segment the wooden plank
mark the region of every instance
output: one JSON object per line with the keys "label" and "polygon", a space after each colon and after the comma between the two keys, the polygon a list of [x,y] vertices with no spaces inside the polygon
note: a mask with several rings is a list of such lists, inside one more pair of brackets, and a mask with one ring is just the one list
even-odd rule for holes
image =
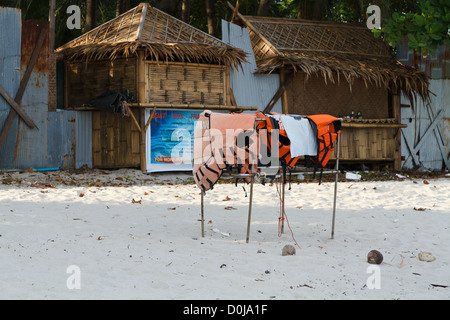
{"label": "wooden plank", "polygon": [[372,123],[347,123],[343,122],[342,125],[343,128],[358,128],[362,129],[367,128],[406,128],[407,126],[407,124],[402,124],[400,123],[396,124],[392,124]]}
{"label": "wooden plank", "polygon": [[36,126],[33,121],[19,105],[15,102],[1,85],[0,86],[0,94],[6,101],[24,121],[30,128],[36,128]]}
{"label": "wooden plank", "polygon": [[134,122],[134,123],[140,132],[142,130],[134,114],[130,108],[128,107],[130,106],[126,106],[126,108],[127,108],[130,115]]}
{"label": "wooden plank", "polygon": [[151,114],[148,120],[147,121],[146,126],[145,124],[144,132],[146,132],[151,122],[151,121],[153,118],[156,111],[156,107],[153,107],[152,113]]}
{"label": "wooden plank", "polygon": [[237,106],[237,105],[233,91],[230,87],[229,89],[229,92],[230,102],[232,106]]}
{"label": "wooden plank", "polygon": [[[266,107],[263,112],[265,114],[270,112],[275,104],[279,99],[285,92],[287,87],[291,82],[293,78],[293,74],[289,74],[291,75],[285,76],[283,74],[283,79],[282,84],[273,97]],[[287,104],[287,99],[286,101],[282,100]]]}
{"label": "wooden plank", "polygon": [[127,104],[131,107],[135,107],[146,108],[153,107],[171,109],[193,109],[208,110],[206,109],[213,110],[225,110],[234,111],[239,110],[254,111],[258,109],[257,107],[243,106],[216,105],[202,104],[190,104],[176,103],[154,102],[149,103],[133,103]]}

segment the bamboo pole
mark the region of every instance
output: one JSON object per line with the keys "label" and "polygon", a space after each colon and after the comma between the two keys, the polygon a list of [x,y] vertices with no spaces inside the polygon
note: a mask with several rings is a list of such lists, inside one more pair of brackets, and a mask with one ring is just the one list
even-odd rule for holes
{"label": "bamboo pole", "polygon": [[284,232],[284,228],[285,212],[285,186],[286,182],[285,180],[286,172],[286,167],[283,168],[283,173],[281,177],[282,185],[282,200],[281,206],[282,204],[281,221],[281,234],[285,233]]}
{"label": "bamboo pole", "polygon": [[254,174],[251,175],[250,193],[249,206],[248,215],[247,232],[246,239],[246,243],[250,242],[249,241],[249,237],[251,220],[252,201],[253,197],[253,190],[254,178]]}
{"label": "bamboo pole", "polygon": [[337,147],[336,162],[336,174],[335,178],[334,195],[333,207],[332,224],[331,239],[334,239],[335,218],[336,206],[337,190],[337,186],[339,170],[339,161],[340,143],[341,137],[338,137]]}
{"label": "bamboo pole", "polygon": [[205,192],[201,191],[201,236],[203,237],[205,236],[204,231],[204,193]]}
{"label": "bamboo pole", "polygon": [[[145,103],[145,58],[144,51],[140,50],[138,53],[136,68],[136,76],[138,92],[138,103]],[[145,140],[146,135],[144,130],[140,130],[140,165],[141,171],[146,172],[146,147],[145,143],[146,139]],[[139,112],[140,119],[139,120],[140,124],[139,127],[144,129],[145,125],[145,109],[141,109]]]}
{"label": "bamboo pole", "polygon": [[153,118],[156,111],[156,107],[153,107],[152,113],[151,114],[148,120],[147,121],[146,126],[145,124],[144,132],[146,132],[151,122],[151,121]]}

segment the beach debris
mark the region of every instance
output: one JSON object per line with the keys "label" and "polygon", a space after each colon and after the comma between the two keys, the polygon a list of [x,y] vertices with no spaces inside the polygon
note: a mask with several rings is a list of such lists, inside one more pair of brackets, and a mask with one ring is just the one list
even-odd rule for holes
{"label": "beach debris", "polygon": [[420,252],[418,255],[418,259],[421,261],[430,262],[434,261],[436,258],[434,257],[432,253],[428,252]]}
{"label": "beach debris", "polygon": [[361,175],[357,174],[358,173],[346,172],[345,177],[345,179],[350,180],[359,180],[361,179]]}
{"label": "beach debris", "polygon": [[375,250],[372,250],[368,253],[367,258],[367,262],[371,264],[381,264],[383,260],[383,256],[379,251]]}
{"label": "beach debris", "polygon": [[418,207],[414,207],[414,210],[417,211],[423,211],[428,210],[426,208]]}
{"label": "beach debris", "polygon": [[231,206],[227,206],[226,208],[225,206],[225,210],[236,210],[236,208]]}
{"label": "beach debris", "polygon": [[221,232],[219,229],[215,228],[213,228],[213,230],[214,232],[222,234],[224,236],[229,237],[230,235],[230,233],[225,232]]}
{"label": "beach debris", "polygon": [[225,196],[227,197],[222,200],[223,201],[228,201],[232,199],[228,196]]}
{"label": "beach debris", "polygon": [[430,284],[431,286],[436,287],[445,288],[450,287],[446,285],[434,284]]}
{"label": "beach debris", "polygon": [[140,200],[135,200],[133,197],[131,203],[136,204],[141,204],[142,199]]}
{"label": "beach debris", "polygon": [[282,249],[282,256],[293,255],[297,254],[296,253],[296,250],[294,246],[290,245],[285,245]]}

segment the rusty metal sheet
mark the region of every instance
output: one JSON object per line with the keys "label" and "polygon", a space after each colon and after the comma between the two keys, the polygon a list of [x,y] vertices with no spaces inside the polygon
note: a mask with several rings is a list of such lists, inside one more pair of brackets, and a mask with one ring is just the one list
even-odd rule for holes
{"label": "rusty metal sheet", "polygon": [[[75,168],[75,132],[76,112],[61,110],[57,112],[48,112],[49,82],[49,55],[48,34],[41,49],[38,58],[31,74],[23,96],[21,106],[35,123],[39,129],[31,129],[16,117],[14,121],[0,155],[0,167],[9,169],[40,168],[58,167],[62,169]],[[0,58],[8,60],[8,64],[0,63],[4,73],[8,72],[8,78],[0,77],[0,79],[6,79],[5,87],[9,94],[14,97],[19,87],[21,77],[23,77],[40,34],[43,28],[49,29],[47,21],[24,21],[21,28],[20,13],[18,18],[13,19],[9,10],[6,19],[3,8],[0,11]],[[0,105],[0,124],[8,116],[10,108],[5,108]],[[3,39],[8,39],[7,46],[3,46]],[[7,29],[2,27],[8,25]],[[15,86],[10,85],[11,81]],[[9,48],[7,52],[5,47]]]}
{"label": "rusty metal sheet", "polygon": [[450,45],[442,45],[437,48],[433,53],[425,57],[419,54],[414,57],[413,50],[408,48],[408,41],[406,35],[402,41],[397,47],[397,59],[401,62],[406,65],[412,66],[415,60],[419,69],[425,73],[432,79],[450,79]]}
{"label": "rusty metal sheet", "polygon": [[42,29],[47,29],[47,35],[45,39],[39,54],[39,57],[34,67],[33,72],[41,74],[48,74],[49,70],[49,34],[48,32],[49,28],[49,24],[47,21],[31,20],[25,20],[22,24],[22,31],[21,54],[21,68],[22,72],[25,72],[27,66],[37,42]]}
{"label": "rusty metal sheet", "polygon": [[[21,76],[20,71],[21,45],[21,13],[20,9],[0,7],[0,84],[7,92],[11,97],[15,97],[20,85]],[[16,139],[17,125],[17,120],[15,120],[4,144],[0,152],[0,169],[5,167],[12,160],[13,154],[10,150],[14,150],[14,144]],[[11,106],[0,96],[0,130],[3,128],[5,121],[9,114]]]}

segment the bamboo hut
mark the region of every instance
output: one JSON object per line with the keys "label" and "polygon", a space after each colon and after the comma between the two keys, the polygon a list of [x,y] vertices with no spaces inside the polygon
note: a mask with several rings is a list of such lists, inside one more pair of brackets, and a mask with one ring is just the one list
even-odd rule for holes
{"label": "bamboo hut", "polygon": [[[56,52],[64,63],[64,108],[76,110],[92,110],[92,159],[93,167],[112,168],[140,166],[141,170],[146,171],[146,131],[157,108],[242,110],[247,108],[232,106],[232,93],[229,88],[229,76],[230,68],[238,68],[245,60],[245,52],[233,47],[145,3],[142,3],[136,7],[58,48]],[[86,108],[86,103],[108,91],[127,90],[137,99],[132,103],[128,103],[132,111],[128,117],[118,114]],[[150,109],[151,116],[146,118],[144,109]]]}
{"label": "bamboo hut", "polygon": [[324,113],[343,118],[343,128],[339,159],[346,163],[361,163],[377,167],[384,164],[399,171],[401,165],[400,130],[407,125],[401,124],[400,109],[400,94],[402,93],[414,100],[417,96],[428,100],[428,80],[425,74],[411,67],[405,66],[394,58],[389,47],[380,39],[376,39],[365,25],[267,17],[244,16],[234,10],[232,22],[248,30],[257,66],[257,72],[263,74],[278,73],[280,78],[280,88],[264,111],[269,112],[276,101],[281,98],[283,113],[306,115]]}

